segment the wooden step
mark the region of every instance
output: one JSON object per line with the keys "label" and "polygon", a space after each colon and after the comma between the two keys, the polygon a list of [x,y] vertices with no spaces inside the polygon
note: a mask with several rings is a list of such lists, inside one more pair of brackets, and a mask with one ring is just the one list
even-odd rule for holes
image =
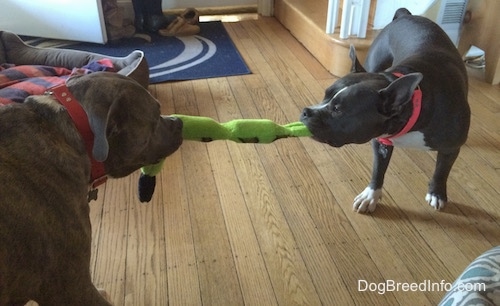
{"label": "wooden step", "polygon": [[275,16],[291,33],[297,40],[301,42],[326,69],[336,76],[343,76],[349,72],[351,67],[351,62],[349,58],[349,47],[352,43],[356,48],[359,60],[363,62],[366,56],[368,49],[378,31],[368,30],[366,39],[353,38],[345,39],[340,39],[338,31],[333,34],[325,34],[327,14],[328,0],[311,0],[307,1],[297,0],[275,0],[275,7],[274,12]]}

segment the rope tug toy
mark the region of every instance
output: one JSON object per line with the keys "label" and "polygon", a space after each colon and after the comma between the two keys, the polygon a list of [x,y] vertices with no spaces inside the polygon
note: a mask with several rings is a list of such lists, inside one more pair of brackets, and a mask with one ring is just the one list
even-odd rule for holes
{"label": "rope tug toy", "polygon": [[[267,144],[279,139],[291,137],[302,137],[313,136],[307,128],[302,122],[295,122],[284,125],[279,125],[272,121],[267,119],[236,119],[224,123],[220,123],[211,118],[207,117],[180,115],[171,115],[183,120],[183,139],[188,140],[204,142],[210,142],[216,140],[228,140],[240,143],[256,143]],[[156,175],[161,171],[165,158],[159,163],[142,167],[138,185],[139,191],[139,200],[142,202],[149,202],[153,195],[156,183]]]}

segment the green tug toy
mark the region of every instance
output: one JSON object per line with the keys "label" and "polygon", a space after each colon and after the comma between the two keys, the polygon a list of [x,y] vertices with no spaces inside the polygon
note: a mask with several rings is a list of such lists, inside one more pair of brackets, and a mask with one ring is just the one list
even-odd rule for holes
{"label": "green tug toy", "polygon": [[[295,122],[284,125],[280,125],[268,119],[236,119],[224,123],[220,123],[211,118],[206,117],[183,115],[171,115],[183,120],[183,139],[192,141],[209,142],[217,140],[228,140],[240,143],[253,143],[268,144],[280,139],[291,137],[307,137],[313,135],[302,122]],[[139,181],[139,200],[142,202],[149,202],[153,195],[156,183],[156,176],[161,170],[165,159],[156,164],[145,166],[141,169],[141,175]]]}

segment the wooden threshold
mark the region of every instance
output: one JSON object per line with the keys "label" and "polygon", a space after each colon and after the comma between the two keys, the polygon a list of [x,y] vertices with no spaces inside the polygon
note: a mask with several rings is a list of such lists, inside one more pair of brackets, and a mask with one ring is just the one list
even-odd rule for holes
{"label": "wooden threshold", "polygon": [[[204,7],[196,8],[201,15],[219,15],[242,14],[250,14],[257,13],[257,5],[236,5],[234,6],[230,6],[208,7]],[[171,14],[178,14],[182,13],[185,9],[184,8],[180,9],[176,9],[164,10],[164,13]]]}

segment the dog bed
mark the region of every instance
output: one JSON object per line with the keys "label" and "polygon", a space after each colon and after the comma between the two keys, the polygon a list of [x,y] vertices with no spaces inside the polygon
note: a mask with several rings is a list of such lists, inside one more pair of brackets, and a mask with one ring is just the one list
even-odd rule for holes
{"label": "dog bed", "polygon": [[441,306],[478,305],[486,305],[491,306],[500,305],[500,245],[489,250],[482,254],[473,261],[456,280],[449,291],[439,305]]}
{"label": "dog bed", "polygon": [[123,57],[113,57],[100,54],[74,50],[50,48],[42,48],[30,46],[23,42],[16,34],[6,31],[0,31],[0,65],[9,65],[9,67],[26,66],[44,66],[70,70],[87,66],[107,59],[113,65],[112,70],[120,74],[125,75],[135,80],[144,87],[147,88],[149,84],[149,69],[143,52],[139,50],[134,51],[127,56]]}

